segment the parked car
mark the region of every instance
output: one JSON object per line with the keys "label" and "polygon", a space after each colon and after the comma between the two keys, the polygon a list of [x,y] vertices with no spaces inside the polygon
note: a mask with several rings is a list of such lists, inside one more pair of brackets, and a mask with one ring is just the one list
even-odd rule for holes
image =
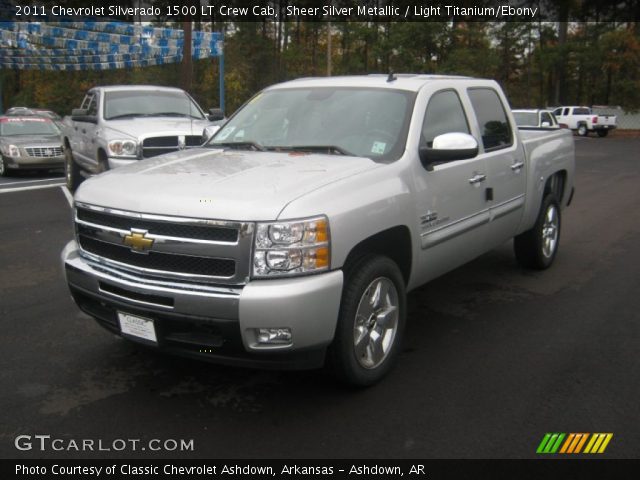
{"label": "parked car", "polygon": [[63,142],[65,153],[65,168],[68,188],[73,192],[84,178],[117,167],[134,163],[141,159],[200,146],[213,132],[205,130],[224,121],[224,115],[220,109],[211,109],[207,116],[193,99],[181,89],[155,86],[109,86],[92,88],[87,92],[79,109],[73,109],[71,117],[65,117],[63,132]]}
{"label": "parked car", "polygon": [[232,116],[203,149],[176,152],[105,173],[83,183],[75,194],[75,237],[62,251],[68,285],[76,304],[109,331],[157,349],[219,363],[274,368],[316,368],[328,363],[340,379],[354,385],[369,385],[383,378],[400,354],[407,310],[407,292],[515,237],[515,257],[522,266],[539,269],[550,268],[559,249],[562,210],[572,201],[575,163],[573,134],[567,129],[518,130],[500,86],[495,81],[458,77],[422,75],[303,78],[264,89]]}
{"label": "parked car", "polygon": [[560,127],[555,117],[551,111],[542,109],[517,109],[512,111],[516,125],[520,128],[525,128],[529,127],[538,128],[560,128]]}
{"label": "parked car", "polygon": [[56,113],[50,110],[42,109],[38,108],[16,107],[12,107],[6,111],[5,116],[19,116],[23,117],[30,116],[36,116],[48,118],[52,120],[60,130],[63,128],[63,122],[61,117]]}
{"label": "parked car", "polygon": [[596,132],[599,137],[606,137],[610,131],[616,128],[616,115],[594,115],[589,107],[568,106],[556,108],[553,112],[558,122],[562,124],[566,124],[571,130],[577,131],[578,135],[587,137],[590,132]]}
{"label": "parked car", "polygon": [[22,170],[34,170],[62,168],[64,164],[64,157],[61,144],[60,131],[51,119],[42,117],[32,116],[19,117],[15,116],[1,116],[0,121],[0,149],[1,153],[0,170],[0,176],[9,175],[11,171]]}

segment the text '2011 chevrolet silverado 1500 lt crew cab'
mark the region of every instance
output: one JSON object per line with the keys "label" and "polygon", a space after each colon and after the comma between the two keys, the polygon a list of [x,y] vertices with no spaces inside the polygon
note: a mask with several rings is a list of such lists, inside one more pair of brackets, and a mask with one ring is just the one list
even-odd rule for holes
{"label": "text '2011 chevrolet silverado 1500 lt crew cab'", "polygon": [[561,210],[569,204],[573,192],[574,146],[570,130],[518,131],[501,89],[495,81],[423,75],[374,76],[303,79],[272,86],[252,97],[203,148],[173,153],[109,172],[84,183],[75,194],[75,237],[62,252],[68,285],[77,305],[110,331],[162,350],[228,364],[282,368],[313,368],[328,363],[342,380],[359,386],[377,382],[397,360],[405,325],[407,292],[515,237],[515,256],[522,265],[542,269],[551,265],[559,247]]}
{"label": "text '2011 chevrolet silverado 1500 lt crew cab'", "polygon": [[63,142],[65,157],[65,170],[68,189],[73,192],[85,177],[101,173],[110,169],[169,152],[200,146],[207,137],[207,130],[220,124],[224,116],[220,109],[211,109],[207,116],[186,92],[177,88],[143,85],[94,87],[88,91],[79,109],[73,109],[71,117],[65,117],[63,132]]}

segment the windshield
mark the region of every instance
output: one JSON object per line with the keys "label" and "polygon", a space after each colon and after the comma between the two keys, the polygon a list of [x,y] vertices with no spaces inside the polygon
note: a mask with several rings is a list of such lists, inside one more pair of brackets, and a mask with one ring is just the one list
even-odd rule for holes
{"label": "windshield", "polygon": [[6,136],[21,135],[58,135],[60,132],[56,126],[51,121],[44,119],[31,119],[8,118],[0,120],[0,135]]}
{"label": "windshield", "polygon": [[538,114],[535,112],[512,112],[517,126],[538,126]]}
{"label": "windshield", "polygon": [[105,93],[104,116],[105,120],[141,116],[165,116],[186,117],[198,119],[204,119],[203,113],[188,95],[182,92],[133,90],[131,91],[114,91]]}
{"label": "windshield", "polygon": [[235,145],[241,148],[264,150],[298,150],[317,151],[322,153],[361,156],[383,161],[397,160],[403,153],[415,95],[411,92],[379,88],[314,87],[307,88],[277,89],[260,93],[252,99],[217,132],[210,142],[210,146],[222,146]]}

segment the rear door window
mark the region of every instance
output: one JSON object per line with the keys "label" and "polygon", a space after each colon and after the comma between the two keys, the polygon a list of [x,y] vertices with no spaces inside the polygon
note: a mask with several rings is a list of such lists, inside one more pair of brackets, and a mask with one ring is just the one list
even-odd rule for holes
{"label": "rear door window", "polygon": [[490,88],[474,88],[468,90],[469,97],[471,101],[479,126],[482,137],[482,141],[485,151],[491,151],[505,148],[513,144],[513,136],[509,122],[503,105],[496,91]]}

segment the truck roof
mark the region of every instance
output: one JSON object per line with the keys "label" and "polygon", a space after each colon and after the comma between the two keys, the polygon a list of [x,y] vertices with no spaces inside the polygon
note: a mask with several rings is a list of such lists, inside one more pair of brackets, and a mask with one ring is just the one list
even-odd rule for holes
{"label": "truck roof", "polygon": [[184,92],[182,89],[174,87],[170,87],[151,85],[112,85],[108,86],[97,86],[90,89],[91,90],[100,90],[104,92],[117,91],[127,91],[138,90],[142,91],[149,90],[165,91],[180,92]]}
{"label": "truck roof", "polygon": [[389,74],[373,74],[369,75],[347,76],[317,77],[302,78],[293,80],[278,84],[268,88],[267,90],[281,88],[304,87],[334,86],[337,87],[372,87],[398,89],[412,91],[418,91],[426,84],[431,82],[440,81],[452,82],[453,81],[467,81],[494,83],[492,80],[478,79],[470,77],[447,75],[413,74],[394,74],[395,79],[388,81]]}

